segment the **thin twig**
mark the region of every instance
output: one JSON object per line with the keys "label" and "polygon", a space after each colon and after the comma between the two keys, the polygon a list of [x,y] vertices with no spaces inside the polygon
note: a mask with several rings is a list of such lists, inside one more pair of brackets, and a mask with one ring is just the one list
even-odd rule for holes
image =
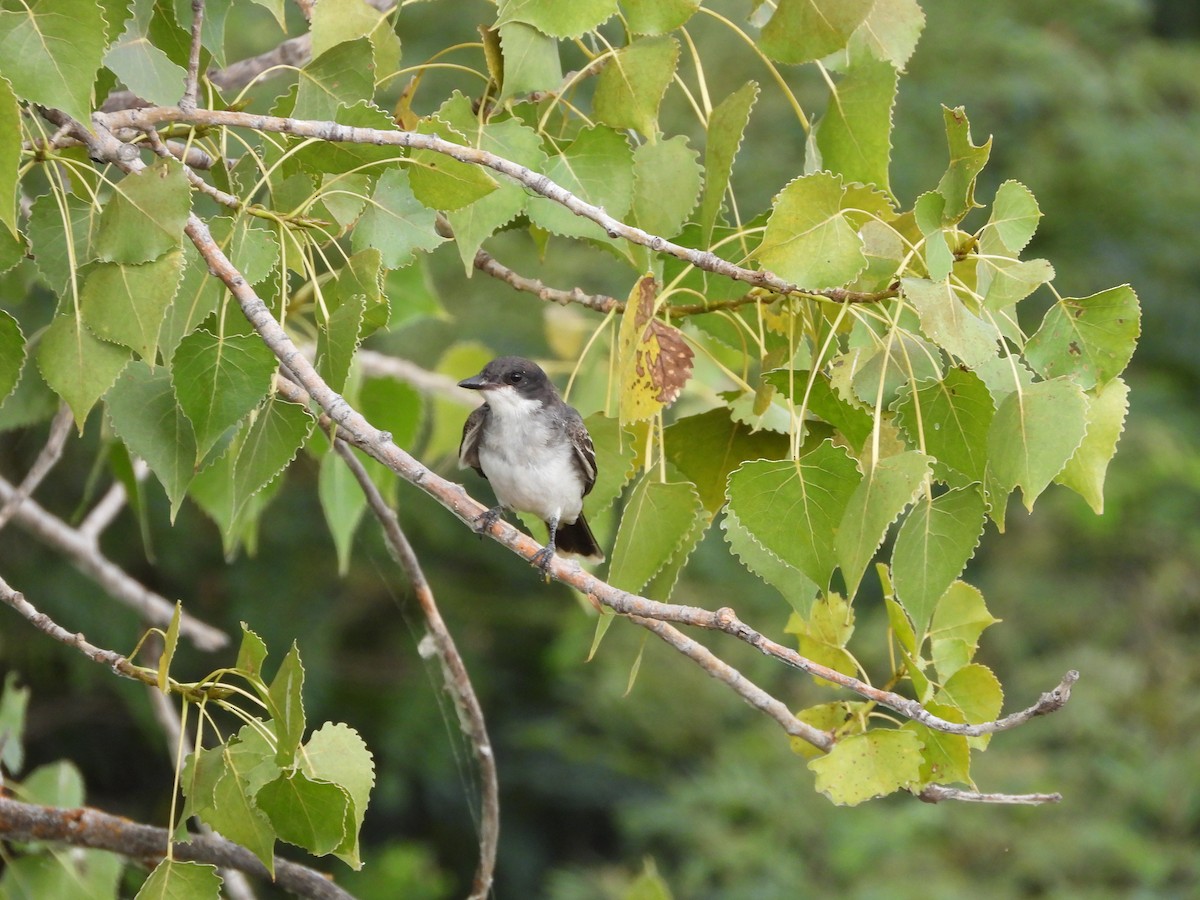
{"label": "thin twig", "polygon": [[197,100],[197,90],[202,38],[202,34],[205,6],[205,0],[192,0],[191,4],[193,13],[190,52],[185,84],[185,91],[179,103],[180,109],[190,112],[196,110]]}
{"label": "thin twig", "polygon": [[451,377],[424,369],[408,360],[361,348],[355,357],[364,374],[374,377],[389,377],[405,383],[423,393],[439,396],[456,402],[466,407],[471,408],[480,404],[479,393],[458,387],[457,381]]}
{"label": "thin twig", "polygon": [[467,164],[485,167],[501,173],[538,194],[558,203],[577,215],[597,223],[611,238],[619,238],[680,259],[696,267],[781,294],[795,294],[842,303],[874,303],[897,296],[895,289],[872,292],[853,291],[841,288],[810,289],[785,280],[767,270],[751,270],[722,259],[711,251],[688,248],[619,221],[600,208],[581,199],[543,174],[486,151],[453,143],[436,135],[355,127],[329,122],[294,119],[232,111],[203,110],[187,113],[175,107],[150,107],[97,115],[93,118],[110,130],[131,127],[147,130],[171,122],[216,127],[238,127],[328,141],[432,150]]}
{"label": "thin twig", "polygon": [[1063,796],[1059,793],[1009,794],[995,793],[984,793],[934,784],[926,787],[917,794],[918,799],[931,803],[937,803],[944,800],[1011,805],[1041,805],[1061,802]]}
{"label": "thin twig", "polygon": [[[9,841],[46,841],[113,852],[140,862],[154,863],[165,856],[172,835],[167,829],[141,824],[88,807],[65,809],[25,803],[0,796],[0,833]],[[324,873],[278,857],[273,860],[274,878],[251,851],[216,835],[191,835],[187,842],[174,842],[171,846],[172,857],[179,861],[192,861],[240,870],[268,882],[272,881],[287,891],[312,900],[354,900],[353,896],[338,886]]]}
{"label": "thin twig", "polygon": [[[93,538],[68,525],[31,499],[26,499],[15,508],[14,519],[25,531],[64,555],[81,571],[103,588],[111,597],[136,611],[143,619],[161,627],[168,627],[175,612],[175,604],[142,585],[104,555]],[[228,635],[184,612],[180,621],[180,634],[187,636],[199,649],[211,651],[228,645]],[[16,488],[0,477],[0,501],[7,502],[16,495]]]}
{"label": "thin twig", "polygon": [[22,503],[35,492],[41,482],[59,460],[73,421],[73,416],[69,407],[63,404],[52,421],[47,441],[15,492],[8,498],[0,509],[0,530],[5,526]]}

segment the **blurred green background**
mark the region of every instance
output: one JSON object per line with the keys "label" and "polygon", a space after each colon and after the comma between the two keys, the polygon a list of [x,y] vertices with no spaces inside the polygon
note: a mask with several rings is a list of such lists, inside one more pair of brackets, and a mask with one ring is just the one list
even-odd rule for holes
{"label": "blurred green background", "polygon": [[[968,572],[1003,623],[985,634],[980,654],[1008,688],[1007,710],[1027,705],[1073,667],[1083,675],[1063,712],[996,738],[975,767],[981,790],[1063,792],[1061,805],[1041,808],[922,804],[906,796],[841,810],[813,792],[811,775],[774,726],[665,647],[647,642],[636,686],[623,696],[643,636],[618,621],[594,661],[586,662],[594,614],[561,586],[544,586],[519,559],[475,538],[416,490],[400,489],[401,514],[480,693],[496,749],[502,788],[502,832],[496,896],[588,900],[616,897],[650,864],[680,898],[889,897],[1188,897],[1200,891],[1200,566],[1200,302],[1200,9],[1193,0],[994,0],[982,3],[923,0],[928,24],[900,87],[892,184],[903,205],[937,182],[947,160],[940,104],[966,106],[976,141],[996,136],[980,196],[1012,177],[1032,188],[1046,217],[1030,253],[1053,261],[1060,293],[1077,297],[1130,281],[1143,301],[1143,338],[1129,374],[1132,410],[1108,480],[1105,516],[1096,518],[1074,494],[1051,489],[1030,516],[1014,504],[1004,536],[990,531]],[[361,530],[354,569],[341,579],[317,503],[315,464],[298,465],[265,519],[258,555],[224,564],[217,530],[191,505],[166,529],[166,502],[156,496],[153,563],[147,563],[135,522],[125,515],[105,537],[105,550],[150,586],[233,633],[242,619],[265,637],[277,661],[294,638],[303,652],[310,723],[345,720],[360,731],[375,754],[378,782],[366,823],[364,871],[344,881],[363,898],[460,896],[475,865],[475,775],[438,677],[417,655],[420,618],[370,524]],[[51,644],[9,613],[0,626],[0,662],[33,687],[28,738],[29,766],[69,756],[85,773],[91,804],[145,821],[167,824],[171,760],[142,690]],[[430,273],[447,315],[410,324],[379,346],[433,367],[454,342],[478,339],[497,351],[546,356],[591,314],[555,312],[482,276],[467,281],[450,246],[435,253]],[[138,625],[77,573],[10,525],[0,536],[0,573],[58,620],[104,646],[128,652]],[[757,106],[734,178],[749,219],[801,168],[804,137],[769,87]],[[709,607],[729,605],[770,636],[782,637],[786,604],[731,560],[714,528],[686,570],[674,599]],[[500,258],[553,284],[624,294],[631,280],[604,256],[553,243],[544,262],[515,234],[497,240]],[[406,65],[417,62],[492,15],[487,4],[440,3],[407,8],[402,24]],[[38,497],[65,517],[95,491],[96,419]],[[715,100],[764,72],[743,48],[699,21],[696,30]],[[832,697],[729,640],[717,644],[730,661],[797,708]],[[2,436],[0,471],[19,478],[45,438],[37,431]],[[883,617],[866,599],[859,607],[859,647],[882,646]],[[226,661],[186,651],[177,665],[197,676]],[[417,98],[424,114],[452,83],[430,80]],[[743,19],[750,5],[728,2],[718,7]],[[801,97],[821,96],[801,75]],[[483,483],[472,477],[467,488],[487,499]]]}

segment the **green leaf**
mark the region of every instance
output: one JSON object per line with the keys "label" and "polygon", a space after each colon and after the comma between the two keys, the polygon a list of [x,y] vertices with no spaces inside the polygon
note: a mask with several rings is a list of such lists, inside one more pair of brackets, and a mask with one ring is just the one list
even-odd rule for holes
{"label": "green leaf", "polygon": [[40,766],[29,773],[21,783],[22,799],[26,802],[54,807],[71,808],[82,806],[85,798],[85,792],[83,776],[75,764],[67,760],[56,762]]}
{"label": "green leaf", "polygon": [[1024,505],[1030,511],[1036,499],[1062,469],[1080,446],[1086,432],[1087,402],[1080,388],[1071,381],[1058,379],[1034,384],[1008,395],[999,406],[990,428],[988,440],[989,472],[989,492],[992,496],[994,518],[999,500],[1016,486],[1021,486]]}
{"label": "green leaf", "polygon": [[1118,377],[1109,382],[1092,396],[1088,396],[1087,429],[1084,439],[1063,470],[1055,480],[1079,494],[1099,516],[1104,510],[1103,488],[1108,464],[1114,456],[1128,410],[1128,386]]}
{"label": "green leaf", "polygon": [[527,23],[547,35],[557,38],[576,38],[596,28],[615,14],[617,10],[617,0],[573,0],[569,3],[564,3],[559,0],[502,0],[498,11],[497,26],[514,21]]}
{"label": "green leaf", "polygon": [[39,196],[32,206],[27,230],[38,271],[52,291],[59,296],[75,296],[78,290],[78,270],[86,263],[95,258],[94,239],[98,210],[89,202],[73,195],[62,195],[52,193]]}
{"label": "green leaf", "polygon": [[[966,722],[970,724],[980,724],[994,721],[1000,714],[1003,703],[1003,690],[995,674],[986,665],[971,663],[959,669],[945,681],[936,698],[938,702],[951,704],[961,710]],[[984,747],[990,736],[968,738],[971,746]]]}
{"label": "green leaf", "polygon": [[724,99],[711,113],[708,123],[704,162],[705,182],[699,215],[704,243],[709,244],[729,185],[734,161],[741,144],[751,111],[759,94],[759,85],[753,81],[749,81]]}
{"label": "green leaf", "polygon": [[31,691],[29,687],[18,687],[18,674],[10,670],[5,677],[3,691],[0,695],[0,763],[10,775],[19,775],[24,765],[24,736],[26,712]]}
{"label": "green leaf", "polygon": [[361,0],[323,0],[313,8],[311,20],[312,56],[316,58],[341,43],[369,36],[381,19],[382,14]]}
{"label": "green leaf", "polygon": [[351,800],[346,827],[346,837],[336,853],[355,869],[362,868],[358,856],[358,838],[375,779],[373,757],[362,738],[353,728],[341,723],[327,723],[310,737],[303,749],[302,770],[314,780],[331,782],[345,789]]}
{"label": "green leaf", "polygon": [[892,112],[897,94],[898,74],[890,63],[868,57],[855,61],[836,84],[828,109],[816,127],[816,142],[823,168],[843,175],[847,182],[859,182],[890,191],[889,168],[891,150]]}
{"label": "green leaf", "polygon": [[599,121],[618,129],[634,129],[652,139],[658,131],[658,110],[666,91],[674,76],[679,54],[679,43],[671,36],[657,36],[638,39],[618,50],[606,62],[599,75],[593,100],[595,116]]}
{"label": "green leaf", "polygon": [[164,367],[152,368],[143,361],[131,361],[106,395],[106,406],[113,429],[132,453],[144,459],[165,490],[171,502],[172,519],[178,510],[194,474],[197,457],[196,443],[192,426],[177,403],[170,375]]}
{"label": "green leaf", "polygon": [[[830,593],[817,598],[806,617],[793,612],[789,619],[784,631],[797,636],[799,652],[804,657],[846,675],[857,675],[857,668],[854,658],[844,649],[854,632],[854,614],[850,605],[840,594]],[[829,683],[817,678],[819,684]]]}
{"label": "green leaf", "polygon": [[119,895],[125,861],[118,854],[76,847],[69,852],[55,851],[30,853],[22,856],[14,855],[7,860],[0,882],[0,895],[9,900],[43,900],[47,898],[70,898],[74,900],[111,900]]}
{"label": "green leaf", "polygon": [[16,389],[26,357],[26,344],[18,322],[6,311],[0,309],[0,404]]}
{"label": "green leaf", "polygon": [[909,445],[922,449],[936,459],[934,472],[938,478],[956,487],[983,481],[987,462],[987,438],[994,415],[993,401],[986,385],[975,372],[952,367],[941,380],[918,382],[905,388],[896,407],[899,422],[906,435]]}
{"label": "green leaf", "polygon": [[6,225],[13,236],[19,238],[18,213],[19,170],[22,144],[21,113],[18,98],[5,78],[0,78],[0,221]]}
{"label": "green leaf", "polygon": [[281,664],[268,690],[268,701],[277,741],[275,760],[279,766],[291,766],[302,739],[305,727],[305,714],[302,698],[304,671],[297,646],[294,642]]}
{"label": "green leaf", "polygon": [[285,0],[251,0],[257,5],[269,11],[276,21],[281,29],[287,30],[285,11]]}
{"label": "green leaf", "polygon": [[767,374],[764,379],[786,395],[791,397],[797,408],[797,415],[801,415],[801,410],[816,415],[839,431],[853,451],[860,452],[874,428],[874,420],[870,412],[845,400],[834,390],[830,379],[822,372],[815,373],[789,369],[777,369]]}
{"label": "green leaf", "polygon": [[171,377],[180,406],[196,432],[196,461],[203,459],[227,431],[259,404],[269,391],[278,361],[257,335],[231,335],[220,337],[202,329],[193,332],[182,339],[173,357]]}
{"label": "green leaf", "polygon": [[[633,155],[626,138],[608,127],[600,125],[583,129],[577,137],[559,153],[548,158],[544,173],[553,181],[586,202],[601,207],[610,215],[621,220],[630,209],[633,196]],[[600,226],[575,214],[559,204],[544,197],[531,197],[528,204],[529,219],[536,225],[552,233],[570,237],[607,238]]]}
{"label": "green leaf", "polygon": [[956,290],[946,281],[934,283],[926,279],[904,278],[901,282],[901,290],[918,312],[924,334],[969,367],[973,368],[998,355],[1000,335],[995,325],[982,319],[967,308]]}
{"label": "green leaf", "polygon": [[227,839],[250,850],[274,877],[274,847],[276,834],[272,824],[256,804],[250,784],[233,769],[227,767],[214,785],[213,804],[203,817],[204,821]]}
{"label": "green leaf", "polygon": [[625,19],[629,29],[634,34],[650,35],[663,34],[672,31],[686,23],[700,7],[700,0],[620,0],[625,13]]}
{"label": "green leaf", "polygon": [[[386,163],[399,161],[403,152],[398,146],[364,144],[342,141],[318,141],[301,148],[297,142],[292,158],[295,168],[305,173],[321,177],[325,182],[323,189],[351,190],[350,172],[360,175],[365,173],[354,171],[364,169],[371,174],[377,174]],[[351,104],[339,104],[330,118],[337,124],[388,131],[399,131],[393,116],[366,100],[361,100]],[[351,202],[352,198],[342,198],[342,202]]]}
{"label": "green leaf", "polygon": [[[318,329],[315,361],[318,372],[332,389],[339,392],[344,389],[354,357],[360,342],[365,310],[366,298],[360,294],[351,294],[340,296],[341,281],[330,286],[325,293],[326,305],[335,304]],[[348,279],[347,287],[353,289]]]}
{"label": "green leaf", "polygon": [[974,198],[976,178],[988,161],[992,142],[991,136],[983,145],[974,145],[971,139],[969,121],[962,107],[950,108],[942,106],[950,154],[949,167],[939,182],[937,190],[947,200],[942,224],[956,224],[976,205]]}
{"label": "green leaf", "polygon": [[696,487],[705,509],[712,517],[724,505],[727,478],[731,472],[747,460],[784,458],[788,453],[790,442],[786,435],[768,431],[755,431],[731,418],[727,409],[718,407],[701,414],[682,418],[667,427],[663,438],[667,457]]}
{"label": "green leaf", "polygon": [[68,0],[32,0],[18,11],[0,10],[0,72],[11,84],[16,94],[23,99],[46,106],[58,108],[82,123],[89,123],[92,109],[92,88],[104,53],[105,41],[105,22],[99,5]]}
{"label": "green leaf", "polygon": [[696,204],[703,179],[698,160],[698,153],[687,145],[687,137],[678,136],[665,140],[643,144],[634,151],[633,164],[634,189],[630,221],[649,233],[672,238],[679,233]]}
{"label": "green leaf", "polygon": [[596,457],[597,481],[586,498],[588,510],[593,513],[606,509],[619,497],[624,487],[636,472],[635,461],[637,452],[631,430],[623,429],[617,418],[605,416],[601,411],[585,417],[585,425],[593,441]]}
{"label": "green leaf", "polygon": [[246,622],[241,622],[242,640],[239,647],[235,668],[244,673],[249,677],[256,678],[260,677],[262,665],[268,654],[267,646],[261,637],[247,627]]}
{"label": "green leaf", "polygon": [[[966,736],[937,731],[919,723],[910,721],[904,724],[901,730],[913,732],[923,746],[920,784],[925,785],[934,783],[941,784],[961,783],[970,785],[970,747]],[[954,710],[944,710],[952,714]]]}
{"label": "green leaf", "polygon": [[816,775],[815,788],[837,805],[853,806],[870,799],[886,795],[918,785],[921,780],[921,741],[912,731],[876,729],[863,734],[853,735],[838,742],[829,753],[810,762],[808,766]]}
{"label": "green leaf", "polygon": [[[693,521],[691,530],[685,534],[681,542],[659,570],[641,591],[645,597],[661,602],[668,602],[682,571],[691,555],[699,544],[711,523],[711,517],[702,509],[698,509]],[[632,689],[633,677],[631,673],[630,688]]]}
{"label": "green leaf", "polygon": [[1024,249],[1035,234],[1042,213],[1032,192],[1020,182],[1009,180],[1000,185],[994,199],[989,220],[979,234],[980,253],[1009,255],[1018,253]]}
{"label": "green leaf", "polygon": [[1028,341],[1024,355],[1036,372],[1049,379],[1062,375],[1069,376],[1084,389],[1105,385],[1123,371],[1130,361],[1140,333],[1140,311],[1137,295],[1127,284],[1083,298],[1064,298],[1048,310],[1039,329]]}
{"label": "green leaf", "polygon": [[365,378],[360,386],[357,407],[370,422],[378,428],[391,434],[393,441],[402,448],[412,448],[421,431],[425,410],[425,403],[422,396],[416,389],[405,383],[391,378]]}
{"label": "green leaf", "polygon": [[160,691],[164,694],[168,693],[170,665],[177,648],[182,607],[182,601],[177,601],[174,611],[163,641],[163,649],[159,657],[157,675],[157,685]]}
{"label": "green leaf", "polygon": [[37,354],[38,366],[45,381],[71,407],[77,427],[81,432],[88,414],[98,399],[106,393],[130,359],[130,353],[127,349],[102,341],[95,337],[71,314],[56,316],[42,335]]}
{"label": "green leaf", "polygon": [[683,546],[685,540],[692,532],[702,506],[695,486],[688,482],[663,483],[656,480],[648,473],[634,488],[623,511],[608,574],[608,581],[618,588],[638,593]]}
{"label": "green leaf", "polygon": [[409,265],[413,260],[416,252],[428,252],[445,241],[435,230],[436,212],[421,203],[413,193],[408,170],[394,169],[384,173],[378,180],[369,205],[363,214],[353,232],[351,245],[356,254],[373,247],[380,250],[384,267],[397,268]]}
{"label": "green leaf", "polygon": [[850,281],[867,266],[862,239],[848,220],[842,206],[845,189],[840,175],[822,172],[794,179],[776,197],[763,241],[756,253],[761,264],[783,278],[810,289],[819,289],[838,286]]}
{"label": "green leaf", "polygon": [[931,458],[917,451],[907,451],[894,456],[882,458],[869,468],[850,498],[836,533],[836,549],[848,596],[853,599],[867,565],[882,542],[888,528],[912,500],[929,473]]}
{"label": "green leaf", "polygon": [[807,578],[826,591],[838,560],[835,548],[835,537],[851,498],[862,478],[854,461],[841,449],[826,441],[797,461],[762,461],[745,463],[729,477],[727,494],[730,507],[746,530],[774,555],[803,572]]}
{"label": "green leaf", "polygon": [[183,258],[182,250],[172,250],[157,259],[140,264],[101,263],[92,268],[83,284],[80,296],[81,313],[86,324],[97,337],[128,347],[150,364],[156,363],[159,333],[180,281]]}
{"label": "green leaf", "polygon": [[255,798],[258,806],[268,817],[275,828],[278,838],[300,847],[315,855],[324,855],[338,850],[345,840],[347,815],[352,802],[349,792],[339,785],[313,780],[300,771],[293,771],[281,775],[261,788]]}
{"label": "green leaf", "polygon": [[250,497],[271,483],[291,461],[313,427],[313,417],[305,407],[273,397],[258,411],[240,448],[232,475],[233,496],[237,508],[246,503]]}
{"label": "green leaf", "polygon": [[939,602],[951,584],[962,572],[980,542],[985,521],[985,503],[979,486],[969,486],[948,491],[935,498],[925,495],[918,498],[912,510],[899,530],[892,554],[892,576],[896,594],[911,618],[916,636],[922,639]]}
{"label": "green leaf", "polygon": [[101,215],[95,239],[95,250],[102,261],[132,264],[148,262],[180,247],[184,228],[190,211],[191,190],[180,163],[172,159],[159,159],[141,172],[128,174],[113,186],[113,194]]}
{"label": "green leaf", "polygon": [[999,621],[987,610],[982,593],[975,587],[960,581],[954,581],[937,602],[929,629],[932,657],[940,679],[945,681],[974,656],[982,631]]}
{"label": "green leaf", "polygon": [[976,269],[977,289],[984,296],[983,306],[989,310],[996,312],[1004,310],[1033,293],[1038,287],[1053,280],[1055,276],[1054,267],[1045,259],[1020,260],[1009,259],[1002,255],[981,255]]}
{"label": "green leaf", "polygon": [[948,243],[948,236],[942,224],[946,203],[945,198],[934,190],[923,194],[915,201],[913,213],[914,219],[925,240],[925,260],[929,278],[936,282],[944,282],[952,271],[954,260],[953,252]]}
{"label": "green leaf", "polygon": [[845,47],[851,36],[871,10],[875,0],[780,0],[775,13],[763,28],[759,43],[761,50],[773,60],[784,63],[799,64],[817,60]]}
{"label": "green leaf", "polygon": [[851,36],[848,46],[850,59],[856,58],[864,50],[875,58],[888,61],[898,70],[903,70],[914,51],[925,23],[925,15],[916,0],[876,0],[867,16]]}
{"label": "green leaf", "polygon": [[[833,359],[831,382],[836,392],[844,393],[846,389],[844,378],[850,377],[849,389],[860,402],[874,409],[882,409],[891,405],[905,386],[912,383],[941,378],[941,355],[936,345],[902,330],[896,330],[884,341],[872,344],[866,355],[859,359],[856,372],[850,365],[838,365],[843,360],[851,361],[846,356]],[[857,356],[859,351],[853,351],[847,356]]]}
{"label": "green leaf", "polygon": [[558,87],[563,78],[558,45],[555,39],[522,22],[510,22],[499,26],[498,31],[503,57],[503,84],[499,99],[502,102],[537,91],[551,90]]}
{"label": "green leaf", "polygon": [[108,50],[103,62],[133,93],[155,105],[172,106],[178,103],[184,92],[187,70],[171,59],[161,46],[157,45],[150,29],[154,6],[146,2],[133,4],[133,13],[120,37]]}
{"label": "green leaf", "polygon": [[747,569],[767,584],[777,589],[800,616],[808,616],[819,589],[816,584],[795,567],[785,562],[762,545],[743,525],[732,507],[726,507],[722,522],[722,528],[731,551]]}
{"label": "green leaf", "polygon": [[217,872],[216,866],[192,862],[180,861],[164,858],[156,866],[135,896],[134,900],[220,900],[220,887],[223,882]]}
{"label": "green leaf", "polygon": [[[476,201],[498,189],[499,183],[484,167],[461,162],[445,154],[429,150],[414,150],[411,157],[414,165],[407,170],[410,174],[413,193],[420,202],[431,209],[456,210]],[[465,136],[435,116],[421,121],[416,129],[418,133],[435,135],[451,143],[470,146]]]}
{"label": "green leaf", "polygon": [[327,453],[321,460],[318,482],[318,494],[324,516],[334,542],[338,563],[338,574],[344,578],[348,572],[354,536],[366,507],[366,499],[356,479],[339,455],[335,453]]}
{"label": "green leaf", "polygon": [[338,44],[316,57],[300,70],[295,104],[291,114],[298,119],[332,120],[340,105],[352,106],[360,101],[370,101],[374,93],[374,67],[372,46],[366,37]]}

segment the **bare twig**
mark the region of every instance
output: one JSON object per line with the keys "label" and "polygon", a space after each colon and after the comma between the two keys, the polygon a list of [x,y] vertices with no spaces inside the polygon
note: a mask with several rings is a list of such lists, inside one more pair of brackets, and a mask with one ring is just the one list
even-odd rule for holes
{"label": "bare twig", "polygon": [[59,410],[51,424],[47,441],[19,486],[0,508],[0,530],[4,527],[19,507],[37,488],[41,482],[59,460],[73,420],[70,408],[64,404]]}
{"label": "bare twig", "polygon": [[[153,864],[165,855],[172,835],[165,829],[138,823],[88,807],[68,809],[42,806],[0,797],[0,832],[7,841],[46,841],[109,851],[142,862]],[[170,847],[175,860],[200,862],[242,871],[269,882],[273,877],[254,854],[242,847],[216,835],[192,835],[187,843],[175,842]],[[302,865],[276,857],[274,861],[274,882],[287,891],[312,900],[354,900],[353,896],[335,884],[328,876]]]}
{"label": "bare twig", "polygon": [[197,100],[197,88],[201,50],[202,33],[205,5],[205,0],[192,0],[191,4],[193,14],[190,52],[185,84],[185,91],[179,103],[181,109],[189,112],[196,110]]}
{"label": "bare twig", "polygon": [[481,402],[476,391],[471,391],[458,387],[456,380],[440,373],[428,371],[407,360],[365,349],[358,351],[355,357],[365,374],[375,377],[389,377],[405,383],[423,393],[436,395],[456,402],[471,409]]}
{"label": "bare twig", "polygon": [[540,195],[559,203],[574,213],[599,225],[610,237],[619,238],[683,260],[696,267],[781,294],[796,294],[842,303],[872,303],[897,296],[897,290],[862,292],[839,288],[809,289],[783,279],[768,270],[751,270],[725,260],[710,251],[684,247],[613,218],[601,208],[586,202],[540,173],[484,150],[452,143],[432,134],[353,127],[334,123],[260,115],[234,111],[200,110],[190,113],[171,107],[152,107],[96,115],[94,119],[110,130],[132,127],[145,130],[169,123],[184,123],[215,127],[239,127],[335,142],[366,144],[432,150],[468,164],[485,167],[501,173]]}
{"label": "bare twig", "polygon": [[[133,609],[145,620],[162,627],[168,626],[174,614],[175,604],[139,583],[106,557],[99,548],[95,538],[81,533],[44,509],[32,499],[26,499],[15,508],[14,520],[27,532],[66,556],[77,568],[97,583],[114,599]],[[180,622],[180,633],[187,636],[198,648],[209,651],[219,649],[229,643],[228,635],[184,612]],[[0,501],[7,502],[16,495],[16,488],[0,477]]]}
{"label": "bare twig", "polygon": [[1041,805],[1061,802],[1062,795],[1057,793],[1010,794],[994,793],[984,793],[934,784],[928,786],[915,795],[924,802],[937,803],[944,800],[1011,805]]}

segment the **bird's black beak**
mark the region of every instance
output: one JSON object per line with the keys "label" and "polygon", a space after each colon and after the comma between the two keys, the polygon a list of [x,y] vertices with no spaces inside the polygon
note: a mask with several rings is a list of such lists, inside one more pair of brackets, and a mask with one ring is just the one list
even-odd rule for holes
{"label": "bird's black beak", "polygon": [[494,386],[482,373],[463,380],[458,383],[459,387],[472,390],[484,390]]}

